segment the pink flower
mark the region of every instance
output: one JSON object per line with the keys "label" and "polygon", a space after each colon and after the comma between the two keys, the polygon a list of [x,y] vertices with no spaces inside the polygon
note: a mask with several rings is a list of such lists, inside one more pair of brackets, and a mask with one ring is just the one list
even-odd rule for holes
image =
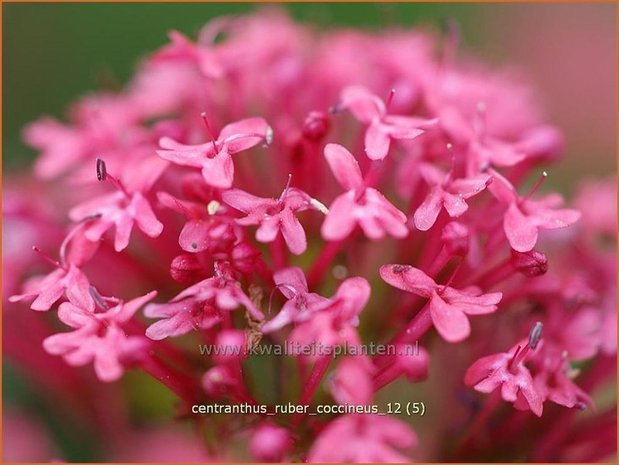
{"label": "pink flower", "polygon": [[223,250],[228,250],[242,238],[242,232],[239,227],[235,225],[231,218],[224,214],[220,215],[216,214],[221,210],[227,210],[215,200],[211,201],[206,207],[200,203],[182,200],[176,198],[166,192],[157,192],[157,198],[161,204],[184,215],[187,220],[181,231],[178,240],[179,244],[184,251],[196,253],[207,250],[212,253]]}
{"label": "pink flower", "polygon": [[302,254],[307,249],[307,240],[303,227],[295,215],[298,212],[315,208],[316,202],[307,194],[299,189],[293,188],[287,186],[278,199],[258,197],[238,189],[232,189],[222,193],[223,202],[248,215],[236,221],[242,226],[253,225],[260,225],[256,232],[256,239],[261,242],[272,242],[281,233],[290,251],[296,255]]}
{"label": "pink flower", "polygon": [[383,238],[386,233],[398,238],[403,238],[408,234],[406,215],[395,207],[377,190],[365,185],[357,162],[351,153],[339,144],[326,144],[324,153],[331,170],[339,184],[348,191],[336,198],[331,205],[322,226],[321,233],[324,239],[332,241],[343,239],[349,235],[358,223],[368,238],[375,239]]}
{"label": "pink flower", "polygon": [[387,107],[381,99],[361,86],[349,86],[342,91],[340,106],[351,111],[358,120],[369,125],[365,135],[365,150],[368,157],[373,160],[383,160],[388,153],[391,139],[413,139],[424,133],[424,130],[436,125],[438,119],[431,120],[415,117],[392,115],[387,114]]}
{"label": "pink flower", "polygon": [[232,186],[234,175],[234,167],[231,155],[251,148],[261,143],[271,144],[272,136],[272,131],[263,118],[256,117],[244,119],[227,125],[221,130],[216,140],[213,136],[210,142],[197,145],[185,145],[164,136],[159,142],[160,146],[163,150],[158,150],[157,154],[164,159],[180,165],[201,168],[203,177],[207,184],[219,188],[228,188]]}
{"label": "pink flower", "polygon": [[274,273],[273,278],[276,286],[288,300],[282,307],[277,316],[262,326],[261,330],[265,333],[275,331],[293,322],[301,322],[311,318],[314,313],[324,308],[329,301],[329,299],[308,291],[308,286],[302,270],[296,266],[279,270]]}
{"label": "pink flower", "polygon": [[[530,196],[533,192],[524,197],[520,197],[509,181],[495,171],[491,171],[494,180],[490,185],[489,189],[496,198],[508,206],[504,216],[503,225],[506,236],[512,248],[519,252],[527,252],[533,249],[537,241],[539,228],[546,229],[554,229],[566,227],[576,222],[580,217],[580,212],[572,209],[559,209],[563,202],[561,196],[557,194],[551,194],[539,200],[530,200]],[[540,180],[533,190],[540,184]]]}
{"label": "pink flower", "polygon": [[220,312],[233,310],[242,305],[248,310],[252,317],[259,321],[265,319],[263,314],[242,291],[239,283],[223,275],[218,275],[202,281],[184,290],[166,304],[149,304],[144,311],[144,315],[150,318],[163,318],[148,327],[146,336],[154,340],[160,340],[169,337],[182,335],[196,329],[208,329],[218,323],[221,319]]}
{"label": "pink flower", "polygon": [[480,358],[469,367],[465,374],[464,383],[480,392],[489,393],[500,387],[502,397],[505,401],[514,403],[515,408],[525,410],[530,409],[536,416],[541,416],[543,408],[543,397],[536,389],[529,370],[522,364],[530,346],[522,343],[515,346],[508,352],[500,353]]}
{"label": "pink flower", "polygon": [[307,462],[334,463],[350,462],[359,463],[376,463],[380,462],[395,463],[409,462],[409,459],[395,450],[396,448],[403,449],[410,448],[416,445],[417,437],[407,424],[386,416],[381,416],[374,414],[353,414],[341,416],[330,422],[314,443],[307,458]]}
{"label": "pink flower", "polygon": [[442,208],[446,210],[450,217],[459,217],[467,211],[468,206],[465,200],[479,193],[487,187],[491,180],[491,176],[484,174],[454,180],[451,172],[447,174],[429,163],[419,164],[419,170],[424,180],[431,186],[431,190],[423,202],[417,209],[414,215],[414,223],[418,230],[427,231],[433,226]]}
{"label": "pink flower", "polygon": [[280,462],[284,456],[290,449],[293,444],[293,439],[290,433],[287,429],[268,423],[262,423],[255,431],[251,439],[250,448],[252,455],[257,461],[264,462]]}
{"label": "pink flower", "polygon": [[374,393],[373,376],[375,368],[369,358],[362,355],[344,357],[339,363],[335,373],[330,380],[330,390],[334,398],[339,404],[366,405],[371,402]]}
{"label": "pink flower", "polygon": [[37,121],[28,125],[24,132],[24,139],[31,146],[42,151],[35,165],[35,170],[38,177],[45,179],[54,178],[64,173],[84,157],[88,152],[87,140],[80,129],[68,125],[64,125],[51,118],[42,118]]}
{"label": "pink flower", "polygon": [[78,222],[87,219],[93,219],[83,233],[87,239],[94,242],[99,241],[104,233],[113,226],[116,228],[114,247],[118,253],[128,246],[134,223],[146,234],[151,237],[158,237],[163,229],[163,225],[156,217],[149,202],[144,194],[160,176],[166,165],[148,162],[136,168],[147,170],[136,175],[130,174],[132,180],[125,185],[106,172],[105,162],[97,158],[97,176],[100,181],[110,180],[119,191],[104,195],[83,203],[71,209],[69,215],[72,220]]}
{"label": "pink flower", "polygon": [[[82,223],[72,230],[66,237],[60,247],[60,262],[56,262],[45,256],[44,257],[58,268],[47,275],[30,278],[24,285],[24,294],[9,296],[9,302],[16,302],[35,298],[30,308],[39,311],[48,311],[64,294],[73,304],[90,311],[94,311],[94,301],[90,293],[90,282],[80,267],[92,257],[96,251],[99,244],[86,240],[83,235],[83,228],[88,227],[87,223]],[[35,251],[40,252],[37,247],[32,247]]]}
{"label": "pink flower", "polygon": [[572,381],[571,377],[578,372],[571,370],[569,363],[566,358],[560,356],[557,363],[557,357],[549,357],[545,358],[543,368],[534,376],[534,385],[537,391],[544,399],[569,408],[582,408],[593,405],[592,399]]}
{"label": "pink flower", "polygon": [[168,35],[170,39],[171,43],[161,49],[149,59],[151,64],[157,64],[168,61],[188,62],[194,64],[198,67],[205,77],[212,78],[221,78],[224,72],[222,67],[217,58],[216,54],[210,49],[193,44],[188,38],[178,31],[171,31]]}
{"label": "pink flower", "polygon": [[350,346],[356,346],[360,343],[356,328],[359,323],[359,315],[369,299],[371,289],[369,283],[363,278],[357,277],[347,279],[341,283],[335,295],[321,307],[316,306],[310,319],[296,326],[290,336],[291,340],[301,346],[309,345],[319,342],[326,347],[334,347],[341,344],[346,344]]}
{"label": "pink flower", "polygon": [[145,339],[141,336],[128,336],[122,328],[123,324],[129,321],[140,307],[157,295],[156,290],[127,302],[117,301],[116,305],[100,313],[94,313],[90,310],[81,308],[68,302],[61,304],[58,313],[59,318],[62,322],[75,329],[75,331],[53,335],[44,340],[44,349],[53,355],[62,355],[68,364],[78,366],[94,362],[95,371],[99,379],[106,382],[118,380],[124,371],[123,363],[139,358],[148,345]]}
{"label": "pink flower", "polygon": [[438,284],[421,270],[407,265],[383,265],[380,269],[380,275],[384,281],[395,287],[429,299],[430,313],[434,325],[441,336],[449,342],[458,342],[467,338],[471,330],[467,315],[475,315],[486,314],[494,312],[503,294],[499,292],[495,293],[481,294],[480,290],[474,287],[470,287],[460,290],[455,289],[451,287]]}

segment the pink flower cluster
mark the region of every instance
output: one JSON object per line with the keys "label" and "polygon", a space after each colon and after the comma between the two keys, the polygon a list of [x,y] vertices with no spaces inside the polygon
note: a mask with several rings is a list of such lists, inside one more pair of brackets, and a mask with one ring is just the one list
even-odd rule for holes
{"label": "pink flower cluster", "polygon": [[[254,387],[265,380],[250,377],[251,352],[203,358],[187,353],[188,342],[244,348],[271,343],[295,342],[301,345],[362,347],[372,340],[399,348],[395,354],[327,355],[318,353],[286,355],[296,363],[279,366],[284,399],[296,399],[298,404],[328,403],[363,406],[379,404],[378,392],[398,383],[434,383],[444,402],[462,413],[462,424],[435,424],[431,430],[480,431],[493,416],[508,426],[486,430],[503,455],[523,456],[500,441],[529,428],[559,428],[523,451],[541,461],[609,454],[608,433],[592,434],[595,424],[565,413],[593,407],[592,394],[612,378],[616,352],[615,181],[587,183],[570,209],[549,188],[543,168],[560,157],[563,140],[558,130],[544,122],[528,84],[457,53],[453,30],[442,40],[424,32],[392,30],[378,35],[346,30],[321,33],[296,25],[279,12],[267,11],[252,16],[219,18],[204,26],[195,42],[175,31],[167,45],[144,59],[123,92],[90,94],[73,106],[67,123],[44,117],[25,128],[24,139],[41,152],[33,169],[38,179],[63,188],[40,203],[59,197],[71,223],[57,255],[38,207],[5,192],[4,233],[23,249],[4,258],[5,273],[24,281],[20,289],[4,287],[12,302],[27,302],[32,310],[55,312],[69,332],[50,332],[42,347],[75,367],[92,363],[100,381],[117,381],[129,367],[146,371],[180,397],[183,411],[195,404],[214,402],[263,404]],[[421,457],[431,460],[449,459],[449,449],[427,448],[403,416],[348,413],[340,415],[253,416],[236,434],[247,439],[253,459],[262,461],[373,462],[408,461],[417,443]],[[461,344],[459,360],[432,366],[435,347]],[[453,459],[475,458],[479,444],[474,434],[462,440]],[[29,254],[17,237],[26,232],[38,254]],[[226,460],[231,452],[224,447],[211,451],[215,459]],[[569,457],[564,450],[567,439],[581,447]],[[472,390],[491,395],[483,408]],[[399,350],[421,341],[416,355]],[[40,276],[28,270],[52,263]],[[428,416],[438,423],[448,417]],[[64,221],[54,219],[57,231]]]}

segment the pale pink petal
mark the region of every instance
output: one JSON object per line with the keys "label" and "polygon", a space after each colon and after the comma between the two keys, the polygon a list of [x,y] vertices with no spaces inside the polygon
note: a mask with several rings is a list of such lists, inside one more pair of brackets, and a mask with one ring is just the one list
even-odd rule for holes
{"label": "pale pink petal", "polygon": [[325,146],[324,153],[330,168],[335,177],[342,187],[347,190],[352,190],[362,186],[362,178],[360,169],[357,161],[351,153],[345,148],[338,144],[330,143]]}
{"label": "pale pink petal", "polygon": [[269,217],[263,220],[260,225],[256,232],[256,239],[260,242],[266,243],[271,242],[276,238],[278,233],[280,229],[280,219],[278,214],[277,216]]}
{"label": "pale pink petal", "polygon": [[132,202],[135,211],[134,216],[139,228],[146,234],[151,237],[158,237],[163,230],[163,225],[156,217],[148,201],[139,193],[135,193]]}
{"label": "pale pink petal", "polygon": [[298,255],[302,254],[307,249],[307,241],[304,229],[298,220],[289,208],[284,208],[280,215],[281,217],[281,229],[284,239],[290,250],[293,254]]}
{"label": "pale pink petal", "polygon": [[341,94],[340,99],[341,106],[347,109],[359,120],[366,123],[371,121],[384,115],[385,111],[385,106],[382,100],[378,97],[370,92],[366,88],[359,86],[349,86],[344,89]]}
{"label": "pale pink petal", "polygon": [[445,209],[448,213],[450,217],[458,217],[465,213],[468,209],[468,206],[463,197],[457,194],[455,195],[448,192],[444,192],[443,197],[443,205]]}
{"label": "pale pink petal", "polygon": [[433,187],[421,205],[416,210],[413,217],[416,228],[422,231],[427,231],[433,226],[440,212],[443,202],[443,197],[444,191],[439,187]]}
{"label": "pale pink petal", "polygon": [[[308,292],[308,287],[306,279],[302,269],[298,267],[289,267],[274,271],[273,278],[276,285],[280,285],[280,290],[287,299],[292,299],[298,294],[303,294]],[[294,292],[291,291],[290,287],[294,288]]]}
{"label": "pale pink petal", "polygon": [[134,223],[134,219],[127,214],[123,214],[119,219],[116,224],[116,229],[114,247],[117,252],[124,250],[128,246],[132,229]]}
{"label": "pale pink petal", "polygon": [[430,297],[438,287],[434,280],[428,276],[421,270],[408,265],[389,264],[381,266],[379,272],[382,279],[390,285],[399,289],[414,293],[424,297]]}
{"label": "pale pink petal", "polygon": [[239,189],[230,189],[222,193],[222,198],[224,202],[236,209],[245,213],[249,213],[260,207],[273,202],[273,199],[266,199],[259,197],[253,195]]}
{"label": "pale pink petal", "polygon": [[490,175],[481,174],[465,178],[457,179],[451,183],[450,190],[452,193],[461,195],[465,200],[481,192],[489,185],[492,178]]}
{"label": "pale pink petal", "polygon": [[452,343],[459,342],[467,338],[470,333],[470,324],[467,317],[462,311],[447,303],[435,293],[430,300],[430,312],[433,323],[439,334],[447,341]]}
{"label": "pale pink petal", "polygon": [[348,236],[353,230],[356,224],[356,218],[352,215],[355,208],[354,197],[354,192],[343,194],[336,198],[330,206],[329,211],[324,220],[321,227],[321,235],[326,240],[341,240]]}
{"label": "pale pink petal", "polygon": [[179,244],[184,251],[197,253],[206,250],[208,247],[208,232],[210,227],[207,221],[200,220],[196,221],[188,221],[184,226],[179,236]]}
{"label": "pale pink petal", "polygon": [[208,185],[219,188],[228,188],[232,186],[234,175],[234,167],[231,155],[221,150],[215,157],[204,159],[201,164],[202,168],[202,174]]}
{"label": "pale pink petal", "polygon": [[376,121],[370,124],[365,134],[365,151],[368,157],[372,160],[382,160],[387,156],[390,145],[390,136],[381,123]]}
{"label": "pale pink petal", "polygon": [[427,163],[418,163],[418,169],[419,173],[425,181],[427,183],[431,186],[442,185],[448,175],[442,170],[433,164]]}
{"label": "pale pink petal", "polygon": [[66,294],[69,301],[81,308],[90,311],[94,311],[94,301],[90,293],[90,283],[84,273],[80,271],[77,267],[71,265],[66,280],[67,285]]}
{"label": "pale pink petal", "polygon": [[537,241],[538,235],[538,229],[533,219],[524,215],[515,203],[512,203],[506,211],[503,224],[505,233],[512,248],[519,252],[526,252],[532,250]]}
{"label": "pale pink petal", "polygon": [[581,216],[579,211],[572,209],[559,209],[555,210],[542,208],[535,211],[532,216],[537,226],[546,229],[554,229],[563,228],[571,225],[578,221]]}

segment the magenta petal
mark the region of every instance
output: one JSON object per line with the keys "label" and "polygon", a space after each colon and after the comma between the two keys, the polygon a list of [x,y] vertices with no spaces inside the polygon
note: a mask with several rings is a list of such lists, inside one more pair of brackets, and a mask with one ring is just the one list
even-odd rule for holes
{"label": "magenta petal", "polygon": [[413,218],[416,228],[422,231],[427,231],[433,226],[440,212],[443,201],[443,190],[439,187],[433,187],[422,204],[416,210]]}
{"label": "magenta petal", "polygon": [[352,190],[362,186],[362,178],[360,169],[357,161],[351,153],[345,148],[338,144],[330,143],[325,146],[324,154],[329,166],[335,177],[342,187],[347,190]]}
{"label": "magenta petal", "polygon": [[368,157],[373,160],[382,160],[387,156],[390,145],[390,135],[377,120],[371,123],[366,132],[365,137],[365,151]]}
{"label": "magenta petal", "polygon": [[408,265],[389,264],[381,266],[379,273],[383,280],[392,286],[424,297],[430,297],[438,287],[434,280],[428,276],[421,270]]}
{"label": "magenta petal", "polygon": [[440,335],[447,341],[452,343],[459,342],[467,338],[470,333],[470,324],[466,315],[461,311],[455,307],[447,303],[435,293],[430,300],[430,309],[431,317],[435,327]]}
{"label": "magenta petal", "polygon": [[538,229],[533,219],[524,215],[515,203],[511,203],[504,216],[504,230],[511,247],[518,252],[526,252],[532,250],[537,241],[538,233]]}

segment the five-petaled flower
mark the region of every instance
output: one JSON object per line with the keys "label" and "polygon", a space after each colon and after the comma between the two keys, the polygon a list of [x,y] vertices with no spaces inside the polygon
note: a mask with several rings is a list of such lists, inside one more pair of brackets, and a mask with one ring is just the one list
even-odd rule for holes
{"label": "five-petaled flower", "polygon": [[500,387],[502,397],[505,401],[514,403],[515,407],[522,410],[530,409],[536,416],[541,416],[543,408],[543,398],[535,388],[533,379],[528,369],[523,364],[528,346],[523,342],[515,346],[509,351],[480,358],[469,367],[465,374],[464,380],[465,384],[482,393],[490,393]]}
{"label": "five-petaled flower", "polygon": [[303,254],[307,247],[307,241],[304,229],[295,215],[298,212],[314,208],[319,204],[302,190],[286,186],[278,199],[258,197],[238,189],[232,189],[222,193],[223,202],[248,215],[236,221],[242,226],[253,225],[260,225],[256,232],[256,239],[261,242],[273,242],[280,231],[291,252],[297,255]]}
{"label": "five-petaled flower", "polygon": [[144,315],[150,318],[162,318],[148,327],[145,335],[154,340],[159,340],[174,336],[182,335],[196,329],[208,329],[222,320],[221,311],[231,311],[243,305],[255,320],[263,320],[264,316],[241,289],[240,284],[224,274],[218,273],[217,275],[202,281],[184,290],[172,299],[169,303],[161,304],[150,304],[145,308]]}
{"label": "five-petaled flower", "polygon": [[347,109],[360,121],[369,125],[365,135],[365,150],[368,157],[373,160],[382,160],[387,156],[390,146],[391,139],[413,139],[423,134],[425,130],[436,125],[439,120],[387,114],[388,109],[384,102],[377,96],[360,86],[349,86],[342,91],[340,101],[340,107]]}
{"label": "five-petaled flower", "polygon": [[168,137],[161,138],[159,144],[162,150],[157,150],[157,154],[164,159],[180,165],[201,168],[205,183],[215,187],[224,189],[232,187],[234,175],[234,165],[231,155],[251,148],[262,143],[270,144],[272,137],[272,130],[263,118],[255,117],[241,120],[224,126],[216,140],[213,136],[211,141],[197,145],[188,145],[180,143]]}
{"label": "five-petaled flower", "polygon": [[321,231],[323,238],[334,241],[346,238],[353,230],[357,223],[369,238],[374,239],[382,238],[386,233],[398,238],[403,238],[408,234],[406,215],[394,206],[376,189],[366,186],[362,178],[360,169],[356,160],[348,150],[339,144],[327,144],[324,153],[331,170],[339,183],[347,191],[336,198],[331,205],[322,226]]}
{"label": "five-petaled flower", "polygon": [[483,191],[491,181],[491,175],[482,174],[454,180],[452,172],[446,174],[438,168],[428,163],[421,163],[419,167],[419,171],[424,180],[431,186],[430,191],[423,202],[417,209],[414,215],[414,223],[418,230],[427,231],[434,225],[442,207],[446,210],[450,217],[459,217],[469,209],[465,200]]}
{"label": "five-petaled flower", "polygon": [[276,316],[262,326],[262,332],[267,333],[277,330],[293,322],[297,323],[307,320],[317,311],[323,308],[330,300],[315,293],[309,292],[307,282],[302,270],[297,267],[290,267],[276,271],[273,276],[274,282],[276,286],[285,297],[287,301]]}
{"label": "five-petaled flower", "polygon": [[493,181],[488,188],[498,200],[508,206],[503,218],[503,227],[508,240],[512,248],[519,252],[527,252],[533,249],[538,240],[538,229],[554,229],[566,227],[576,222],[580,217],[580,212],[572,209],[559,209],[564,201],[559,194],[551,194],[539,200],[530,199],[531,195],[541,183],[542,179],[546,177],[546,172],[529,194],[524,197],[520,197],[510,182],[496,171],[492,170]]}
{"label": "five-petaled flower", "polygon": [[422,271],[411,266],[390,264],[380,267],[380,275],[384,281],[395,287],[429,299],[429,308],[432,321],[440,335],[449,342],[458,342],[467,338],[471,330],[467,315],[478,315],[491,313],[495,311],[503,294],[499,292],[483,294],[478,288],[472,286],[459,290],[447,285],[439,285]]}
{"label": "five-petaled flower", "polygon": [[51,354],[63,356],[67,363],[78,366],[93,362],[96,375],[103,381],[113,381],[120,378],[124,370],[123,363],[138,360],[148,346],[148,341],[142,336],[128,336],[123,329],[123,325],[132,318],[138,309],[156,296],[157,292],[153,291],[145,295],[126,302],[116,300],[114,306],[99,313],[90,311],[67,302],[60,305],[58,312],[58,317],[62,322],[75,329],[75,331],[56,334],[48,337],[43,343],[46,350]]}

